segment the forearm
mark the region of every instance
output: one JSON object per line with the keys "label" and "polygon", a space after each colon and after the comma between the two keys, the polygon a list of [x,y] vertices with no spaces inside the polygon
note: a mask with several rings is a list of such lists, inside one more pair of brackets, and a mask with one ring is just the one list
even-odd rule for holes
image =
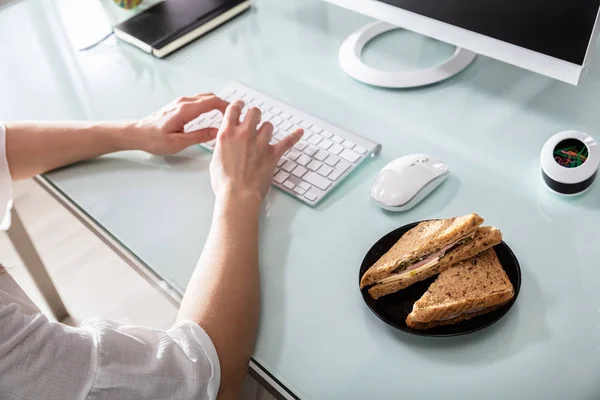
{"label": "forearm", "polygon": [[212,226],[198,265],[188,286],[179,311],[178,320],[187,319],[197,322],[212,339],[218,353],[221,366],[222,376],[219,399],[233,399],[238,393],[247,371],[248,364],[255,342],[260,306],[258,254],[259,199],[250,199],[249,201],[232,199],[218,202],[215,208]]}
{"label": "forearm", "polygon": [[118,123],[75,122],[71,123],[57,122],[47,123],[6,123],[6,150],[9,167],[14,180],[26,179],[47,171],[83,160],[109,153],[128,149],[127,137],[132,125],[124,122]]}

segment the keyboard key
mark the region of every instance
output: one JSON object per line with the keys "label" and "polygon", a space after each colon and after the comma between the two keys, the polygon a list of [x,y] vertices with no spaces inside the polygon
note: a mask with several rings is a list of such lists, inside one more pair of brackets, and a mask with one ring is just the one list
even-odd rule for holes
{"label": "keyboard key", "polygon": [[348,161],[353,163],[360,159],[360,155],[352,150],[346,149],[340,154],[340,156]]}
{"label": "keyboard key", "polygon": [[311,187],[311,185],[303,181],[301,182],[300,182],[298,186],[306,190],[309,190]]}
{"label": "keyboard key", "polygon": [[300,157],[300,153],[297,151],[293,149],[291,149],[286,153],[286,157],[291,160],[295,160],[294,161]]}
{"label": "keyboard key", "polygon": [[309,169],[313,171],[317,171],[323,164],[321,162],[314,160],[313,160],[307,165],[308,169]]}
{"label": "keyboard key", "polygon": [[273,179],[276,182],[281,184],[290,176],[287,172],[281,171],[275,175]]}
{"label": "keyboard key", "polygon": [[281,117],[277,116],[276,116],[269,121],[274,125],[272,126],[279,126],[283,121],[283,119]]}
{"label": "keyboard key", "polygon": [[299,165],[306,166],[312,159],[308,156],[304,154],[302,154],[296,161]]}
{"label": "keyboard key", "polygon": [[293,125],[290,121],[284,120],[278,127],[280,128],[278,129],[286,130],[290,129]]}
{"label": "keyboard key", "polygon": [[354,149],[357,152],[363,155],[367,153],[367,149],[364,148],[358,145],[356,145]]}
{"label": "keyboard key", "polygon": [[307,141],[311,144],[316,145],[320,142],[321,142],[322,138],[320,136],[316,135],[312,135]]}
{"label": "keyboard key", "polygon": [[325,130],[321,132],[320,135],[328,139],[331,139],[333,136],[334,135],[330,132]]}
{"label": "keyboard key", "polygon": [[218,113],[215,117],[214,119],[218,122],[222,122],[223,120],[223,115],[220,113]]}
{"label": "keyboard key", "polygon": [[292,117],[291,119],[290,117],[290,120],[293,124],[300,125],[302,121],[300,118],[296,117]]}
{"label": "keyboard key", "polygon": [[322,190],[326,190],[330,185],[331,187],[331,181],[313,172],[307,172],[303,177],[304,180],[310,184]]}
{"label": "keyboard key", "polygon": [[334,169],[326,165],[323,165],[317,172],[321,175],[327,177],[333,170]]}
{"label": "keyboard key", "polygon": [[313,126],[309,129],[312,131],[313,131],[313,132],[318,134],[322,132],[322,128],[321,128],[317,126]]}
{"label": "keyboard key", "polygon": [[305,129],[310,129],[312,126],[313,125],[305,121],[301,121],[300,126],[301,126]]}
{"label": "keyboard key", "polygon": [[308,145],[308,143],[304,141],[299,141],[301,142],[295,143],[297,144],[293,147],[299,151],[300,151],[304,150]]}
{"label": "keyboard key", "polygon": [[324,161],[329,155],[326,151],[322,150],[319,150],[313,157],[318,160],[320,161]]}
{"label": "keyboard key", "polygon": [[305,167],[301,166],[297,166],[292,172],[292,174],[296,176],[301,178],[307,171],[307,170]]}
{"label": "keyboard key", "polygon": [[284,112],[281,113],[280,116],[281,117],[285,120],[291,119],[292,115],[284,111]]}
{"label": "keyboard key", "polygon": [[[290,133],[293,133],[300,129],[303,129],[300,126],[296,125],[292,125],[286,130]],[[303,136],[303,138],[307,139],[307,137],[306,132]],[[284,122],[285,124],[285,121]]]}
{"label": "keyboard key", "polygon": [[267,121],[269,121],[275,116],[272,113],[268,112],[267,112],[262,115],[262,119],[261,119],[263,123]]}
{"label": "keyboard key", "polygon": [[273,107],[270,108],[270,112],[271,112],[276,115],[278,115],[282,113],[283,112],[279,109],[273,106]]}
{"label": "keyboard key", "polygon": [[321,148],[325,150],[329,149],[332,146],[333,142],[327,139],[324,139],[317,145]]}
{"label": "keyboard key", "polygon": [[335,167],[333,172],[328,176],[328,178],[334,181],[336,180],[342,175],[350,168],[350,164],[343,160],[340,160],[340,161],[336,167]]}
{"label": "keyboard key", "polygon": [[296,186],[300,184],[302,181],[303,180],[293,175],[291,175],[288,179],[288,181],[292,183]]}
{"label": "keyboard key", "polygon": [[276,175],[280,172],[280,169],[278,168],[276,168],[273,175],[275,176]]}
{"label": "keyboard key", "polygon": [[273,137],[272,137],[269,143],[270,145],[274,145],[278,143],[279,141]]}
{"label": "keyboard key", "polygon": [[355,146],[355,144],[347,140],[346,139],[343,143],[344,146],[350,149],[354,148]]}
{"label": "keyboard key", "polygon": [[333,135],[333,137],[331,139],[336,143],[340,144],[344,142],[344,139],[336,135]]}
{"label": "keyboard key", "polygon": [[287,187],[289,189],[294,189],[295,185],[291,182],[288,180],[283,183],[283,186]]}
{"label": "keyboard key", "polygon": [[308,145],[303,151],[303,152],[309,156],[312,156],[319,150],[313,146]]}
{"label": "keyboard key", "polygon": [[293,162],[289,160],[288,160],[280,167],[284,170],[288,172],[291,172],[296,166],[297,165]]}
{"label": "keyboard key", "polygon": [[326,164],[333,167],[334,166],[339,162],[339,158],[338,158],[334,156],[330,155],[325,161]]}
{"label": "keyboard key", "polygon": [[214,110],[204,115],[207,116],[205,117],[211,118],[211,119],[215,117],[219,112],[218,110]]}
{"label": "keyboard key", "polygon": [[197,130],[207,128],[210,122],[211,121],[204,118],[203,118],[196,124],[194,124],[193,130]]}
{"label": "keyboard key", "polygon": [[339,155],[344,149],[344,147],[336,143],[337,144],[334,144],[328,149],[330,153],[337,155]]}
{"label": "keyboard key", "polygon": [[315,201],[317,198],[317,197],[314,193],[308,192],[306,193],[305,193],[304,197],[311,201]]}
{"label": "keyboard key", "polygon": [[277,130],[273,137],[279,141],[283,139],[287,136],[287,133],[283,132],[284,131]]}
{"label": "keyboard key", "polygon": [[299,187],[299,186],[295,186],[293,190],[297,193],[301,195],[303,195],[306,191],[306,190]]}

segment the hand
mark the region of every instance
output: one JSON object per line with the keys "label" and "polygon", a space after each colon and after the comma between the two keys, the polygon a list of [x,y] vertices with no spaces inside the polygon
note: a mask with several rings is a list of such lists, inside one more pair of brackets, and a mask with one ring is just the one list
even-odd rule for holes
{"label": "hand", "polygon": [[190,132],[184,133],[184,126],[202,114],[215,110],[224,113],[228,105],[227,102],[211,93],[179,98],[162,109],[134,124],[133,134],[128,134],[129,147],[139,150],[143,150],[155,155],[168,155],[176,153],[192,145],[209,141],[216,137],[218,129],[214,128],[206,128]]}
{"label": "hand", "polygon": [[269,144],[273,131],[273,125],[267,122],[257,129],[261,119],[261,111],[256,108],[250,108],[247,113],[242,123],[239,119],[244,103],[236,99],[227,109],[222,126],[218,133],[214,155],[211,164],[211,177],[213,189],[219,201],[232,196],[242,196],[244,200],[255,199],[261,203],[269,189],[278,160],[302,138],[303,130],[299,129],[274,145]]}

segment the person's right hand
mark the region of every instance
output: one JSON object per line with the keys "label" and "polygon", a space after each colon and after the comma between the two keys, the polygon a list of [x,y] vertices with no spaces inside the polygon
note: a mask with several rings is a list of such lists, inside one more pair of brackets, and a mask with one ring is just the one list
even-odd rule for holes
{"label": "person's right hand", "polygon": [[233,196],[240,196],[246,199],[257,199],[259,204],[264,198],[269,189],[278,160],[302,138],[303,130],[299,129],[274,145],[269,144],[273,131],[273,126],[268,121],[258,128],[261,118],[261,111],[256,108],[249,109],[245,116],[244,120],[240,123],[240,116],[244,103],[238,100],[228,106],[220,129],[217,135],[217,140],[210,170],[213,189],[218,201]]}

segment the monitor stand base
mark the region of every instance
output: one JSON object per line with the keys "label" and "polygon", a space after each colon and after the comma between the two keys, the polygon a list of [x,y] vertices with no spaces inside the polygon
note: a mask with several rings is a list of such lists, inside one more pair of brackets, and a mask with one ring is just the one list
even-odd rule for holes
{"label": "monitor stand base", "polygon": [[339,59],[342,69],[353,78],[366,84],[388,88],[405,88],[418,87],[433,84],[449,78],[464,70],[475,58],[476,54],[465,49],[457,48],[453,56],[442,64],[426,69],[402,72],[382,71],[366,65],[361,58],[362,52],[367,43],[379,35],[399,28],[391,24],[377,21],[364,27],[349,36],[342,45],[339,52]]}

